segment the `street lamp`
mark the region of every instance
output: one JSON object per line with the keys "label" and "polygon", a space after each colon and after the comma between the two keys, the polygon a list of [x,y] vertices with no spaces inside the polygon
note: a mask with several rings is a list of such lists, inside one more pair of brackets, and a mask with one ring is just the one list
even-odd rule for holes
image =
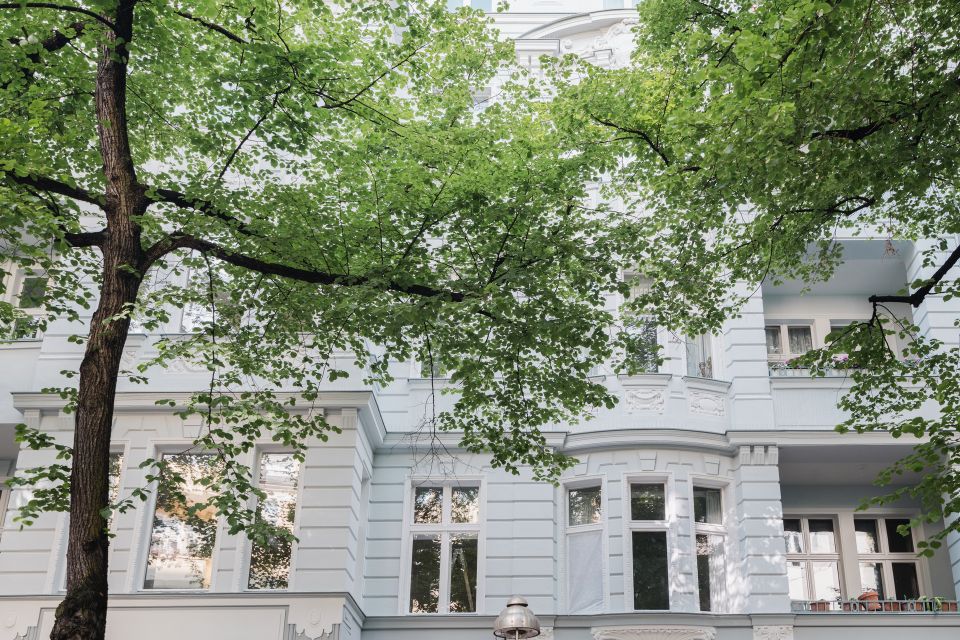
{"label": "street lamp", "polygon": [[508,602],[506,607],[495,620],[493,633],[496,637],[508,640],[520,640],[540,636],[540,624],[537,618],[529,608],[527,600],[519,596],[514,596]]}

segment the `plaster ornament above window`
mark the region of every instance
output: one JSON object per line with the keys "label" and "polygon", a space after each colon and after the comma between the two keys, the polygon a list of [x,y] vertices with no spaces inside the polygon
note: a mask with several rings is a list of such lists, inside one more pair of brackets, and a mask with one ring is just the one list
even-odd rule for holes
{"label": "plaster ornament above window", "polygon": [[663,413],[665,406],[665,397],[663,388],[636,387],[625,389],[626,408],[628,412],[641,411],[647,411]]}
{"label": "plaster ornament above window", "polygon": [[725,395],[701,390],[689,389],[688,394],[689,407],[691,412],[705,415],[720,416],[725,416]]}
{"label": "plaster ornament above window", "polygon": [[594,628],[592,632],[594,640],[715,640],[717,636],[716,629],[712,627],[682,626],[645,626]]}
{"label": "plaster ornament above window", "polygon": [[209,371],[206,365],[202,363],[191,362],[183,358],[177,358],[172,360],[168,366],[167,371],[171,373],[182,374],[208,373]]}

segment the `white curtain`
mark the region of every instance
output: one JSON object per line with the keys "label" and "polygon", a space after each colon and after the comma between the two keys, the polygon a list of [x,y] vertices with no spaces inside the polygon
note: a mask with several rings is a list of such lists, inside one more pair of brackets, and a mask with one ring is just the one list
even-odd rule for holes
{"label": "white curtain", "polygon": [[568,600],[570,613],[583,613],[602,609],[603,604],[602,539],[602,530],[594,530],[575,534],[568,534],[567,557],[568,574],[567,578],[568,590]]}

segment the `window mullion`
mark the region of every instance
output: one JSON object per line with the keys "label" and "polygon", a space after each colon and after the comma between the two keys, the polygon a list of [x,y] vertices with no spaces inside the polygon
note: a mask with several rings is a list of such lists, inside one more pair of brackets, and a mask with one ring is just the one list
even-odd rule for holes
{"label": "window mullion", "polygon": [[440,534],[441,544],[441,555],[439,583],[440,593],[438,608],[438,613],[449,613],[450,593],[450,566],[451,560],[450,555],[450,532],[444,531]]}

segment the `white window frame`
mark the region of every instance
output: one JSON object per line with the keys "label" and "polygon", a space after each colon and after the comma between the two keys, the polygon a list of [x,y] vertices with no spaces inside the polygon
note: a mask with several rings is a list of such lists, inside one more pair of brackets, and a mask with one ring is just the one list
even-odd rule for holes
{"label": "white window frame", "polygon": [[[785,513],[782,519],[798,519],[800,523],[803,549],[802,553],[786,553],[786,563],[799,562],[804,563],[805,601],[816,601],[821,599],[816,597],[815,586],[811,564],[815,562],[834,562],[837,568],[837,576],[839,591],[838,600],[826,600],[829,602],[842,601],[850,597],[847,593],[842,539],[841,520],[836,513],[825,513],[814,511],[809,511],[801,513]],[[836,550],[832,553],[820,552],[816,553],[812,552],[810,541],[809,523],[810,519],[819,520],[830,520],[833,524],[834,544]],[[784,535],[786,540],[786,531]]]}
{"label": "white window frame", "polygon": [[816,349],[821,347],[823,343],[819,340],[816,328],[816,323],[811,319],[798,320],[794,321],[788,320],[771,319],[765,321],[764,327],[765,333],[764,345],[766,350],[766,329],[775,327],[779,328],[780,336],[781,354],[775,354],[767,352],[767,358],[769,362],[784,362],[805,355],[798,353],[792,353],[789,349],[789,328],[807,328],[810,330],[811,342],[811,348]]}
{"label": "white window frame", "polygon": [[[919,596],[930,595],[925,577],[925,564],[917,554],[917,543],[923,540],[923,533],[920,527],[911,529],[914,550],[909,552],[890,552],[885,520],[910,520],[910,516],[885,513],[881,514],[856,515],[852,520],[871,520],[876,523],[878,552],[874,553],[861,553],[858,548],[854,547],[858,571],[857,576],[862,594],[864,588],[859,570],[861,563],[881,563],[884,592],[884,600],[894,600],[898,599],[894,589],[894,583],[892,567],[892,563],[907,563],[912,564],[916,567],[916,571]],[[854,540],[857,532],[854,528]]]}
{"label": "white window frame", "polygon": [[[253,589],[249,587],[249,574],[253,544],[247,536],[239,536],[238,553],[238,565],[236,569],[236,590],[251,593],[286,593],[295,590],[294,580],[296,573],[303,500],[305,463],[300,463],[296,495],[296,506],[293,527],[293,533],[296,538],[292,541],[287,589]],[[254,486],[260,487],[260,467],[263,454],[293,454],[291,450],[280,445],[271,445],[267,444],[257,446],[251,461],[247,460],[241,461],[252,465]],[[259,504],[255,497],[251,497],[247,507],[254,511]]]}
{"label": "white window frame", "polygon": [[[144,503],[148,508],[143,510],[138,529],[134,538],[138,546],[137,550],[131,552],[131,562],[135,563],[132,569],[128,572],[130,579],[128,592],[143,593],[162,593],[195,594],[211,593],[219,590],[218,577],[221,566],[221,548],[226,534],[224,517],[218,514],[215,542],[211,556],[211,584],[205,589],[148,588],[144,586],[151,542],[157,495],[157,482],[149,484],[150,498]],[[152,458],[159,459],[165,455],[175,455],[182,454],[192,446],[192,442],[180,441],[154,442]],[[202,455],[207,454],[216,455],[212,452],[200,450],[186,452],[190,454]]]}
{"label": "white window frame", "polygon": [[[672,472],[625,472],[621,479],[621,494],[623,533],[624,590],[625,608],[627,612],[656,612],[674,611],[682,599],[682,595],[678,590],[674,580],[679,559],[677,515],[675,504],[675,482]],[[632,542],[632,533],[639,532],[666,532],[667,559],[668,608],[660,610],[642,610],[633,608],[634,598]],[[631,511],[631,484],[663,484],[665,519],[656,521],[633,521]]]}
{"label": "white window frame", "polygon": [[[478,475],[453,477],[440,479],[423,476],[414,476],[407,479],[404,486],[403,545],[401,552],[400,591],[398,610],[400,615],[417,617],[450,615],[457,616],[474,616],[482,614],[485,594],[486,478]],[[434,613],[415,613],[410,611],[412,546],[414,534],[439,534],[441,542],[441,549],[438,611]],[[449,542],[451,534],[470,533],[476,534],[478,542],[477,555],[476,600],[474,612],[449,612],[450,587],[449,583],[450,563]],[[417,487],[443,487],[441,523],[413,523],[414,493]],[[454,487],[478,487],[478,512],[477,523],[454,524],[450,521],[451,493]]]}
{"label": "white window frame", "polygon": [[[621,275],[621,280],[630,286],[630,297],[619,297],[619,305],[617,309],[617,316],[619,320],[618,331],[627,332],[627,316],[624,310],[624,304],[650,289],[651,281],[643,278],[637,273],[630,271],[624,271]],[[655,324],[652,317],[643,313],[632,318],[635,322],[646,321],[654,325],[658,354],[666,360],[666,346],[663,327]],[[658,365],[654,370],[647,372],[641,372],[640,375],[661,373],[662,366]],[[626,360],[626,352],[620,355]]]}
{"label": "white window frame", "polygon": [[[568,569],[569,547],[569,535],[594,531],[601,531],[601,563],[602,602],[600,611],[587,611],[583,614],[607,613],[610,609],[609,558],[609,537],[608,533],[609,507],[607,480],[606,475],[597,475],[578,476],[562,481],[559,489],[562,493],[558,501],[562,509],[559,521],[563,523],[564,533],[561,549],[560,566],[562,600],[564,611],[570,613],[570,581],[572,577]],[[599,487],[601,492],[601,515],[600,522],[580,525],[569,525],[569,490]]]}
{"label": "white window frame", "polygon": [[[721,536],[723,575],[719,583],[711,581],[711,608],[709,613],[727,613],[727,594],[731,592],[729,582],[731,575],[732,537],[729,532],[730,526],[734,519],[731,509],[730,488],[729,482],[719,480],[715,477],[692,474],[688,476],[689,493],[688,498],[691,535],[691,545],[696,589],[695,602],[699,611],[699,587],[697,563],[697,535]],[[715,489],[720,491],[721,505],[721,524],[696,523],[694,505],[694,492],[695,488]]]}
{"label": "white window frame", "polygon": [[[12,263],[6,263],[6,269],[9,273],[5,279],[5,291],[1,299],[12,305],[20,312],[32,318],[41,318],[45,316],[42,307],[20,308],[20,299],[24,282],[27,278],[38,277],[46,279],[49,287],[49,276],[44,270],[21,267]],[[20,338],[11,340],[5,335],[0,337],[7,340],[7,344],[30,343],[41,341],[44,333],[38,329],[32,338]]]}

